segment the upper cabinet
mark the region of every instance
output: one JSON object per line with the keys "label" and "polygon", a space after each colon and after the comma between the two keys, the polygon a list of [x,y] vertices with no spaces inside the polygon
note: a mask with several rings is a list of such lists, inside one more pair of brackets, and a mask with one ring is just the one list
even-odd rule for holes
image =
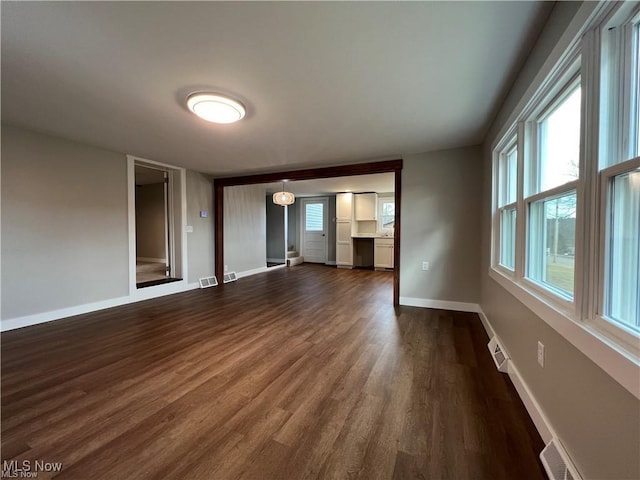
{"label": "upper cabinet", "polygon": [[354,194],[355,212],[355,221],[375,221],[377,218],[377,193],[362,193],[360,194]]}
{"label": "upper cabinet", "polygon": [[352,209],[353,193],[341,193],[336,195],[336,221],[352,221]]}

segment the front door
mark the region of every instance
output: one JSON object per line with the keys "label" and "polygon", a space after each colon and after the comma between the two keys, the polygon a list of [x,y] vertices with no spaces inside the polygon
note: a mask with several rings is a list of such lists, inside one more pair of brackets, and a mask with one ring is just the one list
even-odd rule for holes
{"label": "front door", "polygon": [[328,203],[326,198],[322,198],[312,199],[302,199],[303,250],[304,261],[312,263],[327,263],[327,207]]}

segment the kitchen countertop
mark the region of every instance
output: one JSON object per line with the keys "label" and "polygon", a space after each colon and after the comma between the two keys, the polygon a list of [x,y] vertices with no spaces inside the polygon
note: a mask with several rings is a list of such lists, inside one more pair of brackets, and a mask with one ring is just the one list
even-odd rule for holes
{"label": "kitchen countertop", "polygon": [[352,238],[385,238],[394,239],[393,235],[387,235],[375,233],[361,233],[363,234],[358,234],[352,235]]}

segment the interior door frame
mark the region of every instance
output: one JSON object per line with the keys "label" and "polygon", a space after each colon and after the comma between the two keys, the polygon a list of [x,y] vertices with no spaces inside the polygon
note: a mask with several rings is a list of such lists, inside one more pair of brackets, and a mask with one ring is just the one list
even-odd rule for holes
{"label": "interior door frame", "polygon": [[401,211],[401,188],[403,163],[401,159],[327,167],[285,171],[241,176],[214,178],[214,197],[215,249],[215,273],[218,279],[223,278],[224,272],[224,188],[233,186],[289,181],[342,177],[382,173],[394,173],[395,195],[394,255],[393,305],[399,307],[400,289],[400,279]]}
{"label": "interior door frame", "polygon": [[328,227],[329,229],[328,221],[329,201],[329,197],[325,196],[319,196],[315,197],[300,197],[300,204],[301,206],[299,214],[300,226],[299,231],[301,248],[300,249],[300,255],[304,257],[306,245],[305,246],[306,224],[306,207],[301,207],[309,202],[314,203],[318,203],[318,201],[322,201],[324,205],[323,216],[324,244],[324,256],[325,260],[323,264],[327,264],[328,260]]}
{"label": "interior door frame", "polygon": [[[188,267],[186,225],[187,212],[186,203],[186,169],[179,167],[127,154],[127,174],[128,190],[127,194],[129,255],[129,298],[136,300],[152,298],[172,293],[176,293],[184,290],[188,283]],[[173,267],[183,280],[160,285],[137,289],[136,255],[135,192],[135,165],[169,171],[169,198],[174,207],[169,210],[169,227],[172,231],[172,236],[174,240],[170,245]],[[180,195],[174,196],[174,190],[179,185]],[[179,251],[176,244],[179,237]]]}

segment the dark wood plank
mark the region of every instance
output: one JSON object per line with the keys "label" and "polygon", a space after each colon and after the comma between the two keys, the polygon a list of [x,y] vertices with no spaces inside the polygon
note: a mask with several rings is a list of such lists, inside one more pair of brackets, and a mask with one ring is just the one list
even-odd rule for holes
{"label": "dark wood plank", "polygon": [[2,334],[2,460],[64,462],[62,473],[40,472],[38,478],[84,479],[117,478],[158,479],[258,479],[347,478],[376,479],[447,478],[544,479],[537,456],[543,444],[508,378],[496,371],[485,345],[488,339],[476,314],[393,306],[393,275],[389,272],[338,269],[313,265],[302,265],[248,277],[220,288],[197,290],[9,332]]}

